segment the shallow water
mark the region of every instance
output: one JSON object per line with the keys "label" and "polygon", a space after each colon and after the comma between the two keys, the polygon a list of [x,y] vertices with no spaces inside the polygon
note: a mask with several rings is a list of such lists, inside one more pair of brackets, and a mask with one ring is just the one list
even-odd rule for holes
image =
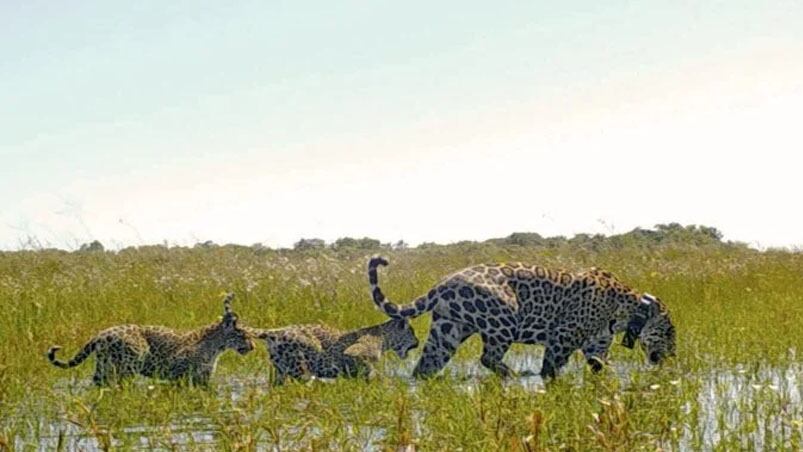
{"label": "shallow water", "polygon": [[722,425],[739,425],[746,421],[754,421],[756,429],[751,442],[742,441],[741,448],[765,449],[764,438],[771,436],[779,436],[789,438],[794,430],[803,435],[803,425],[785,425],[779,417],[767,412],[767,404],[755,402],[760,399],[774,401],[777,405],[800,417],[803,410],[801,403],[801,392],[803,392],[803,365],[799,364],[785,369],[761,368],[755,374],[742,367],[730,370],[710,373],[702,380],[703,384],[697,399],[701,412],[699,429],[703,432],[703,443],[709,445],[718,444],[722,438]]}
{"label": "shallow water", "polygon": [[[743,366],[702,372],[685,378],[700,385],[696,400],[688,402],[685,408],[686,418],[678,446],[684,450],[693,448],[693,444],[702,445],[703,450],[713,450],[733,427],[749,421],[755,430],[738,435],[738,448],[763,450],[768,447],[766,439],[790,438],[794,431],[803,436],[803,425],[783,423],[776,412],[768,413],[768,407],[775,407],[789,414],[786,418],[803,419],[803,362],[781,368],[760,367],[748,369]],[[219,431],[217,425],[208,417],[191,415],[168,425],[135,425],[125,429],[126,447],[147,450],[214,450]],[[100,450],[100,442],[82,428],[66,421],[37,426],[28,438],[17,438],[17,445],[24,441],[38,444],[38,450],[55,450],[60,443],[64,450]],[[453,361],[444,371],[468,392],[479,390],[481,382],[491,374],[474,359]],[[249,390],[272,391],[268,377],[245,378],[231,377],[215,385],[218,396],[236,402],[241,400]],[[387,360],[382,369],[383,376],[408,380],[412,391],[416,390],[415,380],[410,378],[416,360]],[[349,426],[351,438],[359,438],[363,450],[379,450],[375,447],[385,435],[383,427]],[[514,371],[539,371],[541,354],[537,352],[510,352],[505,360]],[[613,362],[610,367],[625,389],[631,384],[633,375],[649,370],[651,366],[627,362]],[[532,392],[548,390],[538,375],[508,379],[504,384],[509,387],[516,386]],[[561,372],[571,377],[576,381],[583,382],[585,362],[573,359]],[[66,394],[86,391],[89,385],[84,382],[63,381],[55,387]],[[257,449],[266,451],[293,448],[292,443],[284,442],[280,445],[265,442],[257,445]],[[301,432],[296,428],[288,428],[281,437],[297,438]],[[413,413],[415,431],[420,432],[424,424],[419,414]],[[302,434],[308,437],[317,435],[314,427],[308,427]],[[153,437],[165,438],[164,443],[154,442]],[[136,382],[146,387],[148,382]],[[118,439],[112,445],[122,445]],[[678,380],[668,384],[680,384]],[[322,381],[311,384],[326,384]]]}

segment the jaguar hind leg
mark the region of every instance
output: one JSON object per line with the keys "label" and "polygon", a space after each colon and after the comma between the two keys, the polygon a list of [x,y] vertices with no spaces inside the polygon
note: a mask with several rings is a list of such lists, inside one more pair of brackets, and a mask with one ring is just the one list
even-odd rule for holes
{"label": "jaguar hind leg", "polygon": [[470,326],[433,314],[433,321],[427,341],[424,347],[422,355],[417,364],[413,372],[413,376],[419,378],[425,378],[433,375],[443,369],[452,357],[460,344],[474,332]]}
{"label": "jaguar hind leg", "polygon": [[481,358],[481,364],[501,377],[508,377],[513,375],[513,372],[503,361],[504,356],[510,347],[511,342],[505,339],[491,336],[483,335],[483,352]]}
{"label": "jaguar hind leg", "polygon": [[105,360],[98,358],[94,374],[92,378],[92,381],[94,385],[99,387],[104,386],[108,386],[110,382],[111,376],[114,372],[112,366]]}

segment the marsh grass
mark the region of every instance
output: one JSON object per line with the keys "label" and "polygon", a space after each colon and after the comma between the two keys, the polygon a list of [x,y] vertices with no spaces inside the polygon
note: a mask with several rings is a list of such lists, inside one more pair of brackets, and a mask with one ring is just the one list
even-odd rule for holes
{"label": "marsh grass", "polygon": [[[538,378],[502,381],[477,366],[481,342],[472,337],[460,350],[445,375],[422,382],[408,379],[417,354],[404,363],[387,355],[375,380],[312,381],[272,389],[264,346],[245,357],[224,353],[210,389],[183,387],[139,378],[119,388],[97,389],[89,384],[94,361],[65,372],[48,364],[43,354],[51,344],[64,345],[64,355],[72,354],[99,329],[122,323],[160,324],[179,329],[195,328],[217,320],[221,291],[236,291],[235,310],[246,324],[263,327],[322,321],[345,329],[385,320],[369,300],[365,270],[369,251],[270,251],[231,246],[202,249],[147,247],[114,253],[39,251],[0,253],[0,392],[0,449],[96,449],[359,450],[393,449],[450,450],[665,449],[800,449],[803,430],[803,364],[799,355],[803,339],[803,255],[791,252],[759,252],[736,246],[661,246],[590,250],[579,247],[535,248],[468,244],[455,246],[384,252],[392,263],[380,276],[391,300],[408,301],[452,271],[480,262],[522,261],[573,269],[597,266],[611,270],[630,285],[659,295],[669,306],[678,331],[678,357],[657,369],[643,364],[641,353],[614,346],[611,366],[600,375],[591,375],[577,357],[555,383],[546,388]],[[538,370],[540,347],[515,346],[508,358],[514,368]],[[421,341],[426,338],[429,315],[413,322]]]}

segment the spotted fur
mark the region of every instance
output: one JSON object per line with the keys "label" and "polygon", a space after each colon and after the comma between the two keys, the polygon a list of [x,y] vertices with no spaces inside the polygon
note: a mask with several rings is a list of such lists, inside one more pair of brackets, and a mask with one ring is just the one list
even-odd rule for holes
{"label": "spotted fur", "polygon": [[252,335],[265,340],[272,363],[276,371],[276,378],[273,384],[283,384],[288,376],[295,379],[303,379],[311,376],[326,378],[368,376],[371,370],[371,364],[379,360],[382,352],[392,350],[402,359],[406,358],[408,351],[418,346],[418,341],[412,328],[406,319],[388,320],[381,324],[346,332],[322,325],[296,325],[283,328],[266,330],[250,329]]}
{"label": "spotted fur", "polygon": [[512,343],[540,344],[546,347],[540,375],[552,379],[574,351],[581,349],[594,372],[601,369],[615,333],[627,330],[626,340],[639,338],[651,362],[657,363],[675,351],[675,332],[667,310],[660,300],[637,292],[624,285],[610,273],[597,269],[575,274],[522,263],[476,266],[457,271],[434,286],[428,293],[405,305],[396,305],[386,298],[378,284],[377,267],[388,265],[388,260],[376,256],[369,261],[368,273],[373,299],[377,307],[392,318],[407,319],[432,311],[431,330],[413,375],[423,377],[434,374],[443,368],[463,342],[472,335],[479,333],[483,340],[482,365],[502,376],[511,375],[511,370],[501,361]]}
{"label": "spotted fur", "polygon": [[96,354],[96,368],[93,378],[95,384],[101,386],[117,383],[139,374],[144,376],[170,380],[186,379],[191,384],[207,385],[215,367],[218,356],[227,349],[232,349],[243,355],[253,350],[253,342],[250,335],[237,324],[237,316],[231,309],[230,304],[234,294],[228,294],[224,300],[224,314],[221,320],[211,325],[187,332],[179,332],[159,326],[121,325],[103,330],[94,337],[68,362],[59,361],[55,355],[61,347],[53,345],[46,355],[52,364],[61,368],[70,368],[79,365],[92,354]]}

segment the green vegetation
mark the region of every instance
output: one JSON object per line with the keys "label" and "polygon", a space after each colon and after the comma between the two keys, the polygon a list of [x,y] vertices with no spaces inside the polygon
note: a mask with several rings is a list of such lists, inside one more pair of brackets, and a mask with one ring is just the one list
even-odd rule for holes
{"label": "green vegetation", "polygon": [[[800,449],[803,445],[803,359],[803,253],[753,250],[739,244],[722,243],[716,229],[665,225],[654,231],[639,230],[613,237],[581,235],[570,239],[521,234],[485,242],[413,248],[381,245],[370,239],[342,239],[330,246],[313,239],[293,250],[271,250],[264,247],[207,244],[191,248],[149,246],[110,252],[97,245],[74,252],[47,250],[0,253],[0,438],[0,448],[127,447],[257,449],[392,449],[413,443],[419,450],[557,450],[562,448],[615,450],[650,449]],[[678,331],[678,358],[656,369],[646,365],[640,352],[614,346],[609,370],[592,376],[577,356],[555,383],[545,388],[537,377],[502,381],[477,366],[480,344],[476,337],[466,342],[443,377],[417,383],[408,377],[417,355],[402,363],[388,353],[383,361],[383,374],[374,380],[296,383],[272,389],[264,346],[244,358],[228,351],[221,359],[210,389],[182,388],[142,378],[125,387],[99,390],[90,386],[93,360],[67,372],[47,364],[44,353],[51,344],[62,344],[64,357],[73,353],[100,328],[123,323],[161,324],[189,330],[217,319],[221,291],[236,291],[235,310],[246,324],[263,327],[322,321],[340,328],[354,328],[385,319],[370,303],[365,268],[369,256],[379,251],[392,262],[381,278],[389,297],[402,302],[419,295],[447,273],[478,262],[523,261],[571,269],[596,266],[611,270],[627,283],[660,296],[669,306]],[[541,347],[515,346],[506,359],[516,369],[539,370]],[[412,322],[421,340],[426,338],[429,315]]]}

